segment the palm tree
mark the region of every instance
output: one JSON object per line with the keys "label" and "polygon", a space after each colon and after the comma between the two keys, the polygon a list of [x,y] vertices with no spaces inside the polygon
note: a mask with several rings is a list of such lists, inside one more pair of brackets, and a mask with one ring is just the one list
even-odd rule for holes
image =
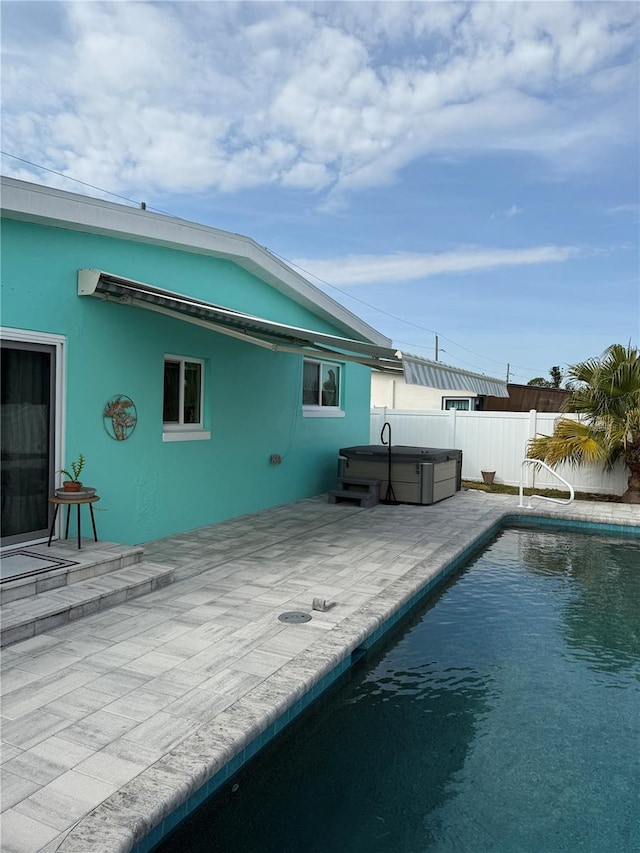
{"label": "palm tree", "polygon": [[578,413],[583,416],[580,423],[563,417],[557,421],[552,436],[539,436],[531,440],[528,447],[528,457],[541,460],[551,465],[566,463],[576,466],[601,462],[605,468],[612,468],[618,460],[623,460],[629,470],[628,487],[622,499],[625,503],[640,503],[640,354],[637,348],[616,344],[611,346],[600,356],[570,367],[567,373],[574,381],[571,394],[564,407],[564,411]]}

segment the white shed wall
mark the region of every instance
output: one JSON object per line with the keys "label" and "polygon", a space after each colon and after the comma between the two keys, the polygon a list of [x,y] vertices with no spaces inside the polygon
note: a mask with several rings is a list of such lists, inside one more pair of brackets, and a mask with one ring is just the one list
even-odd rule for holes
{"label": "white shed wall", "polygon": [[458,390],[449,391],[408,384],[401,378],[388,374],[372,371],[371,392],[371,407],[385,407],[389,409],[412,410],[438,410],[442,408],[442,398],[449,397],[474,399],[477,395],[472,392],[462,392]]}

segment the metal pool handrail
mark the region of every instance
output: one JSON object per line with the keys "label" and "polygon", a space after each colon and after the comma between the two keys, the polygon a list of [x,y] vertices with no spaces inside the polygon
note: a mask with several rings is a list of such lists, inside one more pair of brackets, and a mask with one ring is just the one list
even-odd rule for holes
{"label": "metal pool handrail", "polygon": [[569,505],[574,501],[575,497],[573,486],[556,472],[556,471],[547,464],[537,459],[525,458],[521,464],[521,468],[519,490],[519,502],[518,507],[522,508],[526,506],[523,504],[524,488],[524,471],[526,465],[532,465],[541,467],[547,470],[562,482],[569,490],[569,499],[558,499],[540,495],[530,495],[526,508],[532,509],[531,498],[534,497],[543,500],[563,505]]}

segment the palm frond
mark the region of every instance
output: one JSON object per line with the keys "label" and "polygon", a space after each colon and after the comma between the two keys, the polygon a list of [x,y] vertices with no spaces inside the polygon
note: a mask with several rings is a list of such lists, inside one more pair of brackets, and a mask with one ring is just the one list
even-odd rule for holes
{"label": "palm frond", "polygon": [[530,441],[528,447],[528,457],[541,460],[552,466],[565,463],[575,467],[583,464],[598,463],[609,465],[612,449],[607,443],[602,433],[594,429],[588,424],[562,418],[557,421],[552,436],[538,436]]}
{"label": "palm frond", "polygon": [[640,354],[635,347],[616,344],[608,348],[599,359],[594,359],[572,366],[568,372],[578,383],[567,401],[565,410],[584,415],[588,422],[602,429],[603,420],[619,426],[620,430],[637,436],[640,426]]}

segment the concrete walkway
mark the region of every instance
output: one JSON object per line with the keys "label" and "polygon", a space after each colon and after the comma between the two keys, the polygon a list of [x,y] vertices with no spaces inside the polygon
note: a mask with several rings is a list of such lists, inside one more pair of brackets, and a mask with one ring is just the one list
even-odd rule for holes
{"label": "concrete walkway", "polygon": [[[175,581],[169,586],[13,645],[2,651],[2,853],[71,852],[111,853],[129,850],[164,821],[232,758],[240,756],[252,741],[272,730],[279,717],[367,638],[392,613],[505,515],[518,514],[516,498],[469,491],[430,507],[400,505],[360,509],[315,498],[146,544],[145,559],[173,568]],[[640,506],[578,502],[568,508],[536,502],[536,509],[526,514],[567,516],[574,519],[640,526]],[[286,610],[310,611],[313,597],[335,600],[336,606],[304,624],[284,624],[276,617]]]}

